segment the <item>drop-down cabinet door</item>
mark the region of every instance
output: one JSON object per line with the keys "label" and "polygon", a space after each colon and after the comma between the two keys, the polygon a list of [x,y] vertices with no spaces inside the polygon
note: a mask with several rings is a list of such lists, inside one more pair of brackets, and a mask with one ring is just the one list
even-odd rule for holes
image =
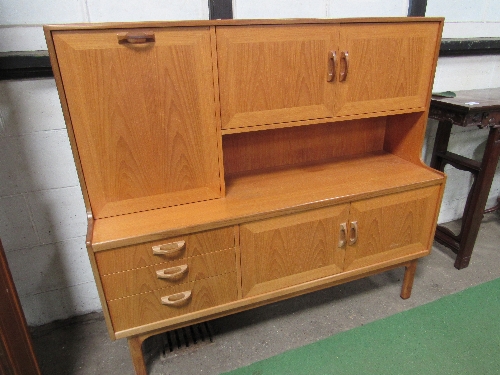
{"label": "drop-down cabinet door", "polygon": [[122,29],[57,31],[52,33],[72,128],[93,214],[97,218],[112,216],[221,197],[221,183],[218,158],[220,143],[217,138],[214,82],[210,32],[208,27],[186,28]]}
{"label": "drop-down cabinet door", "polygon": [[441,185],[429,187],[358,201],[351,204],[348,226],[349,231],[345,255],[344,270],[348,271],[370,266],[402,262],[402,258],[418,254],[422,256],[429,252],[432,242],[439,205]]}
{"label": "drop-down cabinet door", "polygon": [[343,24],[340,28],[340,38],[339,49],[337,53],[339,66],[338,103],[336,116],[346,116],[376,113],[388,113],[392,111],[411,110],[425,110],[428,106],[435,52],[440,39],[441,31],[439,22],[410,22],[408,23],[383,23]]}
{"label": "drop-down cabinet door", "polygon": [[344,204],[250,223],[241,225],[240,231],[241,264],[243,297],[261,294],[342,272],[343,267],[345,244],[347,234],[345,226],[349,211],[349,204]]}
{"label": "drop-down cabinet door", "polygon": [[329,55],[335,51],[338,40],[338,24],[322,25],[267,25],[232,27],[217,27],[217,51],[218,55],[222,129],[233,129],[304,120],[333,117],[335,110],[335,72],[334,57]]}

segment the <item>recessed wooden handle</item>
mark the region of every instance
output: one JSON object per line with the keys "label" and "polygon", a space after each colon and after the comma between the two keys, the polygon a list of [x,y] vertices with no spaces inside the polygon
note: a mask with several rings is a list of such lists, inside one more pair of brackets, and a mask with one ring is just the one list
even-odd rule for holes
{"label": "recessed wooden handle", "polygon": [[358,225],[357,221],[354,221],[350,223],[350,228],[349,245],[353,245],[357,242],[358,238]]}
{"label": "recessed wooden handle", "polygon": [[338,247],[341,248],[345,246],[346,245],[347,229],[347,224],[345,223],[341,223],[340,226],[339,238]]}
{"label": "recessed wooden handle", "polygon": [[167,296],[161,298],[161,303],[165,305],[174,307],[178,307],[186,305],[189,301],[191,297],[191,291],[184,291],[186,292],[182,292],[175,294]]}
{"label": "recessed wooden handle", "polygon": [[339,81],[342,82],[346,81],[348,73],[349,67],[349,58],[348,51],[341,51],[340,62],[340,72]]}
{"label": "recessed wooden handle", "polygon": [[142,44],[155,42],[155,36],[154,32],[150,31],[142,32],[136,31],[138,32],[125,32],[117,34],[118,42],[120,44]]}
{"label": "recessed wooden handle", "polygon": [[187,264],[174,267],[164,269],[156,271],[157,275],[158,278],[170,280],[177,280],[181,278],[187,273],[188,269],[188,265]]}
{"label": "recessed wooden handle", "polygon": [[328,55],[328,70],[327,81],[330,82],[334,81],[335,80],[336,60],[336,52],[334,51],[330,51]]}
{"label": "recessed wooden handle", "polygon": [[167,257],[175,257],[179,255],[185,248],[186,244],[185,245],[185,241],[181,240],[183,241],[178,241],[170,243],[154,246],[152,248],[153,254],[156,255],[163,255]]}

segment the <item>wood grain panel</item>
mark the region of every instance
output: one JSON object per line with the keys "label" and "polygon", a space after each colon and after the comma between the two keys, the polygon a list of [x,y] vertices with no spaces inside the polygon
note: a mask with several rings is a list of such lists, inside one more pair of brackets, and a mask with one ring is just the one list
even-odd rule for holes
{"label": "wood grain panel", "polygon": [[252,173],[236,175],[226,181],[226,198],[187,205],[98,220],[94,223],[93,241],[92,246],[96,251],[174,236],[191,231],[204,230],[273,217],[278,215],[349,202],[354,199],[361,199],[432,185],[444,183],[443,174],[420,165],[416,165],[388,153],[377,152],[348,158],[335,159],[331,161],[292,168],[269,170],[264,173]]}
{"label": "wood grain panel", "polygon": [[[138,295],[115,300],[108,303],[110,314],[115,332],[132,328],[171,318],[212,307],[237,300],[236,273],[228,273],[223,275],[218,276],[193,282]],[[166,306],[161,304],[161,297],[179,293],[187,290],[191,290],[192,294],[190,302],[186,305],[181,307],[174,307]]]}
{"label": "wood grain panel", "polygon": [[[234,249],[229,249],[206,254],[173,261],[171,262],[160,263],[155,265],[102,276],[101,279],[106,299],[108,301],[138,294],[150,292],[157,289],[163,289],[175,285],[184,284],[211,277],[230,272],[236,272],[236,268],[235,253]],[[187,271],[182,278],[175,280],[161,279],[157,277],[156,271],[182,265],[188,265]]]}
{"label": "wood grain panel", "polygon": [[435,223],[437,218],[440,194],[440,186],[434,186],[421,189],[417,189],[402,193],[384,196],[352,203],[350,211],[350,221],[358,221],[358,241],[346,249],[345,270],[350,270],[388,261],[411,254],[428,253],[430,249],[430,240],[433,236]]}
{"label": "wood grain panel", "polygon": [[434,59],[436,43],[439,39],[440,25],[437,21],[433,23],[377,24],[349,24],[341,26],[340,35],[340,51],[348,51],[349,66],[347,80],[339,83],[339,106],[336,115],[341,116],[362,113],[378,113],[408,108],[418,108],[425,109],[428,105],[428,97],[434,64]]}
{"label": "wood grain panel", "polygon": [[219,155],[215,116],[215,95],[213,81],[209,28],[173,29],[152,29],[157,40],[153,43],[133,45],[118,44],[117,32],[136,32],[131,30],[81,31],[54,32],[53,37],[74,133],[94,216],[98,218],[221,197],[218,159]]}
{"label": "wood grain panel", "polygon": [[183,260],[188,258],[226,249],[234,248],[235,244],[235,235],[233,226],[209,231],[194,233],[184,236],[162,239],[162,240],[124,247],[103,252],[96,253],[96,260],[100,275],[105,275],[154,265],[174,260],[171,258],[161,255],[153,255],[152,246],[160,245],[183,240],[186,244],[185,249],[179,256],[174,259]]}
{"label": "wood grain panel", "polygon": [[217,44],[220,78],[220,92],[222,129],[243,127],[309,119],[331,117],[333,113],[333,96],[334,83],[327,82],[328,62],[328,52],[336,48],[335,41],[338,37],[338,27],[334,25],[289,25],[276,27],[265,26],[229,27],[217,27]]}
{"label": "wood grain panel", "polygon": [[340,122],[271,130],[249,133],[242,133],[223,136],[224,165],[225,173],[229,175],[240,172],[326,160],[342,156],[349,156],[383,150],[386,118],[382,117],[370,119]]}
{"label": "wood grain panel", "polygon": [[346,222],[349,210],[348,205],[340,205],[303,213],[270,219],[242,225],[240,229],[240,238],[243,297],[259,294],[340,272],[343,266],[344,248],[338,248],[340,228],[340,223]]}

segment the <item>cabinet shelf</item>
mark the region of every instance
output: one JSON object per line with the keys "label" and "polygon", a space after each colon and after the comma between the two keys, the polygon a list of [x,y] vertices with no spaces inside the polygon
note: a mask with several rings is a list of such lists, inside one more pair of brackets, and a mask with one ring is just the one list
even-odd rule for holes
{"label": "cabinet shelf", "polygon": [[243,173],[226,177],[226,197],[192,204],[159,209],[97,220],[94,223],[92,247],[96,251],[199,231],[291,213],[356,200],[442,183],[443,175],[424,166],[416,165],[384,151],[378,151],[371,153],[310,164]]}

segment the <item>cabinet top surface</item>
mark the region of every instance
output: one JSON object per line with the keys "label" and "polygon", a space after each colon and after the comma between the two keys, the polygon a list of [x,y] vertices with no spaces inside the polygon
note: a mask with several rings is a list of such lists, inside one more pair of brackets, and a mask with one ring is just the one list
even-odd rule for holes
{"label": "cabinet top surface", "polygon": [[373,17],[365,18],[310,19],[306,18],[296,19],[242,19],[220,20],[194,20],[172,21],[123,22],[101,23],[81,23],[71,24],[45,25],[44,28],[49,31],[64,30],[106,29],[125,28],[140,28],[163,27],[215,26],[231,26],[254,25],[279,25],[302,24],[324,24],[357,23],[382,23],[421,22],[443,22],[445,18],[437,17]]}
{"label": "cabinet top surface", "polygon": [[94,251],[104,250],[126,245],[177,236],[182,234],[245,222],[347,202],[354,197],[359,199],[441,183],[443,179],[442,173],[410,163],[386,152],[377,152],[361,156],[295,168],[289,168],[272,170],[267,173],[245,174],[230,179],[227,183],[226,198],[206,201],[188,205],[178,206],[101,219],[94,221],[92,244]]}
{"label": "cabinet top surface", "polygon": [[440,97],[433,96],[431,102],[431,107],[454,109],[461,112],[481,111],[485,110],[500,109],[500,87],[496,88],[480,89],[455,91],[456,97],[452,98]]}

